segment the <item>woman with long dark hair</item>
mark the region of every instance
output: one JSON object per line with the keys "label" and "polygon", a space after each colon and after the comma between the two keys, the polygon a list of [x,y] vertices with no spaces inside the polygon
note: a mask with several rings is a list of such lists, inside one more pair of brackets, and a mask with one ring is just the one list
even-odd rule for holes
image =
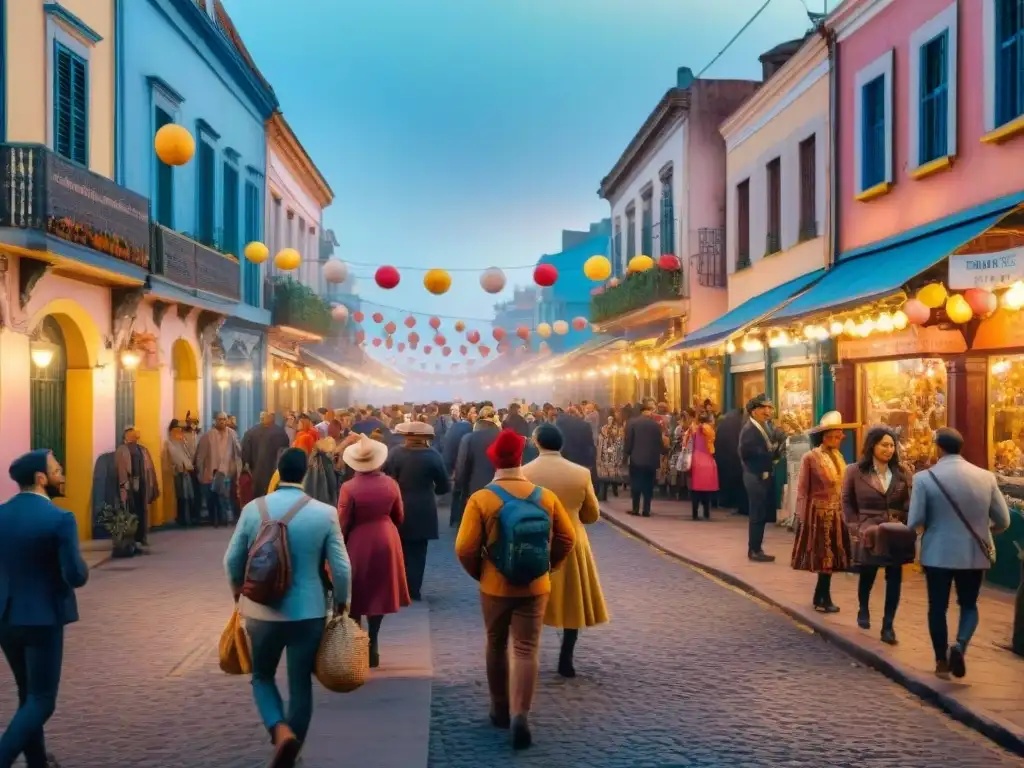
{"label": "woman with long dark hair", "polygon": [[[848,467],[844,480],[842,498],[844,516],[850,530],[853,543],[853,560],[859,572],[858,596],[859,600],[858,626],[865,630],[871,627],[869,605],[871,592],[880,568],[884,568],[886,583],[881,641],[894,645],[897,641],[893,626],[901,594],[903,565],[915,559],[915,535],[906,527],[912,481],[900,464],[897,435],[889,426],[879,425],[870,428],[865,437],[859,462]],[[885,528],[880,539],[880,525],[893,523]]]}

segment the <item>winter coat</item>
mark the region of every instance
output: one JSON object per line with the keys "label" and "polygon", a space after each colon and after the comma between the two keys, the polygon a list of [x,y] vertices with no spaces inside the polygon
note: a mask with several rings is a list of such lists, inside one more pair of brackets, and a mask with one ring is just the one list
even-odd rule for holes
{"label": "winter coat", "polygon": [[401,539],[406,542],[438,539],[438,517],[436,496],[446,494],[450,489],[450,482],[443,460],[438,452],[430,447],[409,447],[402,445],[391,449],[382,471],[396,480],[400,489],[406,517],[399,529]]}

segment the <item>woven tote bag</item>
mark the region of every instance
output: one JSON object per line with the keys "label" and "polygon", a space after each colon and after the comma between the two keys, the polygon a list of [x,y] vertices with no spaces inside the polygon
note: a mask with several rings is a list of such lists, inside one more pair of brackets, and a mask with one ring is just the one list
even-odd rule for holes
{"label": "woven tote bag", "polygon": [[343,612],[332,615],[327,621],[318,650],[315,667],[315,675],[322,686],[331,692],[346,693],[356,690],[365,683],[369,675],[369,635],[363,628]]}

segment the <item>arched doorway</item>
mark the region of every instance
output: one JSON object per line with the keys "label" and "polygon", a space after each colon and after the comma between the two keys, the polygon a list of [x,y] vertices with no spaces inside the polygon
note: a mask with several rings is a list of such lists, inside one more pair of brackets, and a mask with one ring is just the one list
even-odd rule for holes
{"label": "arched doorway", "polygon": [[191,413],[192,418],[196,418],[199,414],[199,366],[197,357],[194,350],[187,340],[179,337],[172,346],[172,369],[174,378],[173,399],[173,417],[183,421],[187,413]]}
{"label": "arched doorway", "polygon": [[63,466],[66,458],[67,354],[64,335],[58,322],[51,316],[47,316],[41,323],[30,346],[31,361],[30,394],[31,449],[49,449]]}

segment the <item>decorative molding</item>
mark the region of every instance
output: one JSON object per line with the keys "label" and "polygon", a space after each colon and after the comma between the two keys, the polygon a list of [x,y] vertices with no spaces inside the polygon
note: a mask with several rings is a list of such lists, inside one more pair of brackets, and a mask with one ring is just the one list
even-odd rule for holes
{"label": "decorative molding", "polygon": [[941,156],[951,157],[957,154],[957,125],[958,103],[957,81],[958,75],[958,2],[953,3],[912,32],[909,39],[908,65],[909,69],[909,85],[906,96],[908,112],[908,136],[909,148],[907,160],[907,167],[913,178],[923,178],[912,173],[925,164],[930,165],[932,161],[922,164],[920,159],[921,65],[921,51],[923,47],[945,32],[947,36],[946,65],[947,91],[947,138],[945,151]]}
{"label": "decorative molding", "polygon": [[185,101],[185,97],[159,76],[155,75],[148,75],[147,81],[151,89],[156,91],[177,108]]}
{"label": "decorative molding", "polygon": [[225,147],[223,151],[228,160],[233,163],[237,163],[240,159],[241,155],[238,151],[231,147]]}
{"label": "decorative molding", "polygon": [[132,335],[139,307],[145,294],[145,290],[141,288],[111,289],[111,310],[113,347],[116,351],[125,348]]}
{"label": "decorative molding", "polygon": [[248,175],[256,179],[260,179],[261,180],[265,178],[264,172],[260,169],[254,166],[250,165],[246,165],[245,168]]}
{"label": "decorative molding", "polygon": [[20,310],[25,310],[30,301],[35,288],[39,282],[52,268],[52,264],[25,257],[19,258],[18,283]]}
{"label": "decorative molding", "polygon": [[856,0],[849,0],[838,7],[826,23],[830,28],[834,29],[840,42],[850,37],[867,24],[892,4],[895,0],[864,0],[860,2]]}
{"label": "decorative molding", "polygon": [[103,40],[102,36],[90,27],[83,21],[57,2],[48,2],[43,5],[43,12],[55,19],[88,44],[94,45]]}
{"label": "decorative molding", "polygon": [[199,314],[196,324],[196,335],[202,357],[207,357],[213,350],[218,341],[219,332],[225,320],[223,315],[203,310]]}
{"label": "decorative molding", "polygon": [[213,139],[215,141],[220,141],[221,135],[203,118],[196,119],[197,133]]}
{"label": "decorative molding", "polygon": [[176,307],[176,313],[179,319],[183,322],[185,322],[192,311],[193,307],[189,305],[180,303]]}
{"label": "decorative molding", "polygon": [[159,300],[154,300],[152,303],[152,313],[154,324],[158,329],[161,327],[163,318],[172,304]]}
{"label": "decorative molding", "polygon": [[267,122],[267,133],[275,148],[280,150],[282,156],[288,163],[299,178],[300,184],[305,182],[306,191],[316,199],[321,208],[327,207],[333,202],[334,192],[294,132],[282,113],[278,110],[273,113]]}

